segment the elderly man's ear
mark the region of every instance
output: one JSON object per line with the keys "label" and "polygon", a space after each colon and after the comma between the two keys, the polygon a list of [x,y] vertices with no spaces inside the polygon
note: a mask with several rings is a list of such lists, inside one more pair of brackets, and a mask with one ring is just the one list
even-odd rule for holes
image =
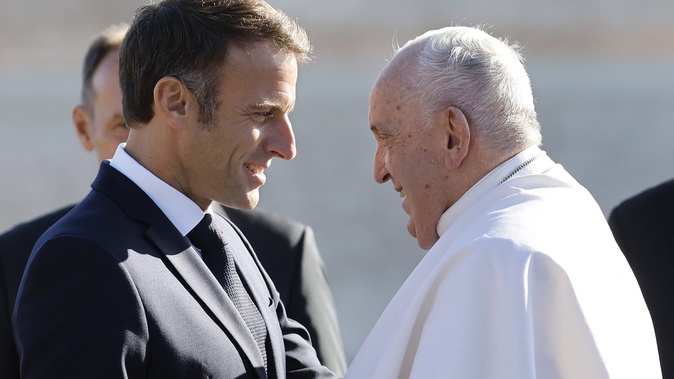
{"label": "elderly man's ear", "polygon": [[453,107],[449,107],[444,111],[443,119],[445,123],[446,147],[447,147],[445,163],[448,169],[455,169],[459,167],[465,158],[468,152],[471,140],[471,135],[468,122],[464,114],[460,109]]}
{"label": "elderly man's ear", "polygon": [[[162,77],[156,84],[154,90],[154,101],[155,113],[165,119],[170,126],[175,129],[179,129],[186,128],[189,124],[188,119],[193,116],[198,114],[198,107],[194,97],[189,89],[185,86],[183,82],[173,77]],[[191,113],[196,111],[193,115]]]}

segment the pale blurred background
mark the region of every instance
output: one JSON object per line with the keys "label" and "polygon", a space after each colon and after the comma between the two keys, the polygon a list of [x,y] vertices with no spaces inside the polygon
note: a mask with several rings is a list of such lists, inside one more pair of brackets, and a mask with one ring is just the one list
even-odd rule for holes
{"label": "pale blurred background", "polygon": [[[397,42],[401,44],[427,30],[452,24],[489,26],[493,34],[523,43],[544,136],[544,149],[591,191],[606,214],[623,199],[674,176],[674,2],[667,0],[572,0],[562,1],[516,0],[505,1],[357,0],[325,1],[310,0],[276,1],[270,3],[286,11],[306,28],[315,46],[315,60],[300,70],[296,109],[292,115],[300,154],[292,162],[276,161],[268,173],[260,206],[295,218],[313,226],[328,270],[349,361],[353,357],[381,312],[424,253],[406,231],[407,217],[392,186],[373,183],[371,166],[374,144],[367,124],[368,96],[371,87]],[[80,149],[70,119],[72,107],[79,99],[81,61],[92,36],[112,23],[131,20],[134,10],[146,1],[65,0],[61,1],[13,0],[4,1],[0,13],[0,230],[83,198],[97,170],[96,158]]]}

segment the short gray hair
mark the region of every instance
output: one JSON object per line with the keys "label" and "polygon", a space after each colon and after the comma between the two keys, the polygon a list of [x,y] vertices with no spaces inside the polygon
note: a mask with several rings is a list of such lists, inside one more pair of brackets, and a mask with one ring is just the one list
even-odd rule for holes
{"label": "short gray hair", "polygon": [[493,148],[499,151],[521,150],[533,144],[541,145],[540,127],[534,107],[534,101],[529,77],[523,65],[523,59],[518,44],[510,44],[506,39],[498,39],[476,27],[460,27],[456,26],[430,31],[408,42],[394,53],[394,58],[403,51],[415,49],[411,72],[407,79],[412,91],[408,96],[415,96],[424,106],[427,116],[450,106],[460,109],[465,115],[474,132]]}

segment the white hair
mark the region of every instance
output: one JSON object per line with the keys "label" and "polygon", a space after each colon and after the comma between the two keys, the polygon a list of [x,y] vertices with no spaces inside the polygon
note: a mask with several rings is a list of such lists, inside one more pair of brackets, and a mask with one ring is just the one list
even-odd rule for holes
{"label": "white hair", "polygon": [[511,151],[541,144],[540,124],[537,120],[530,80],[524,67],[520,47],[505,40],[500,40],[475,27],[447,27],[427,32],[408,42],[394,53],[393,61],[402,52],[413,49],[414,56],[408,83],[411,88],[407,96],[413,96],[424,104],[426,116],[452,106],[462,111],[476,134],[497,151]]}

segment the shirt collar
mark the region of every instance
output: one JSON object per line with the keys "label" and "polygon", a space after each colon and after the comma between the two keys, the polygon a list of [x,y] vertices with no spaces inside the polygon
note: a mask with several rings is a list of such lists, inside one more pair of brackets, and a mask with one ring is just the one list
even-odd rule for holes
{"label": "shirt collar", "polygon": [[[126,143],[122,143],[118,147],[113,157],[110,161],[110,165],[123,174],[141,188],[160,209],[183,236],[193,229],[203,217],[204,213],[196,203],[182,193],[165,182],[144,167],[128,154],[125,150]],[[210,206],[206,212],[212,213]]]}
{"label": "shirt collar", "polygon": [[539,155],[546,154],[539,147],[535,146],[526,149],[502,163],[486,175],[475,184],[454,204],[441,215],[435,229],[440,237],[449,229],[456,219],[488,191],[496,187],[507,178],[511,177],[518,172],[521,168]]}

